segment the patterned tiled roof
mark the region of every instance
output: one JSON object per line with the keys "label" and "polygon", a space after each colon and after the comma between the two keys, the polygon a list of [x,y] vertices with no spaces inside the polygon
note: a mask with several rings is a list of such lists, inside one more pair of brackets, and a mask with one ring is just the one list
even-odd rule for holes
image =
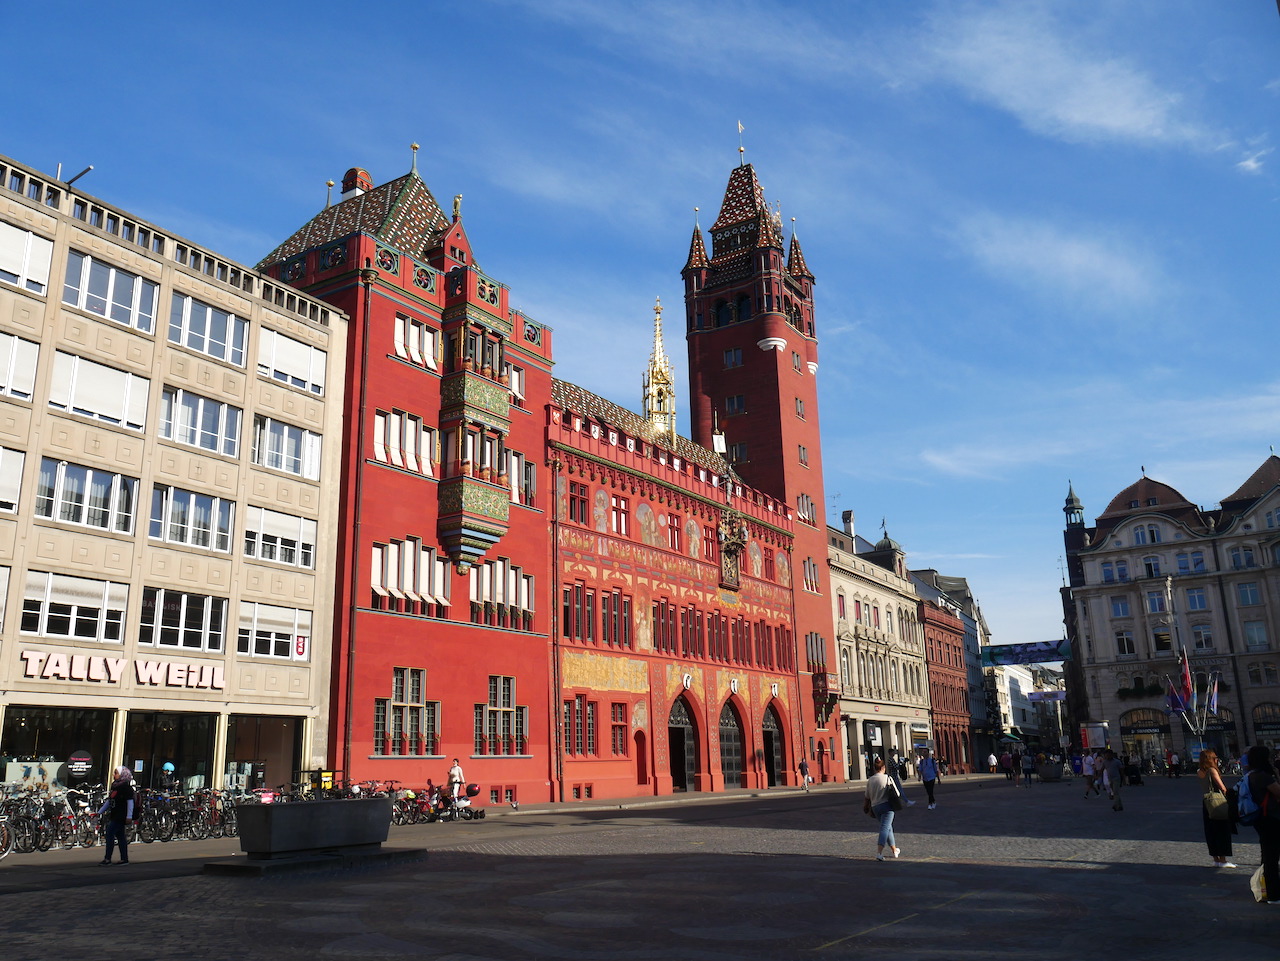
{"label": "patterned tiled roof", "polygon": [[728,465],[722,457],[682,436],[676,435],[673,442],[671,436],[658,431],[644,418],[577,385],[552,378],[552,401],[560,407],[588,417],[594,417],[630,436],[644,439],[690,462],[705,467],[720,476],[728,472]]}
{"label": "patterned tiled roof", "polygon": [[1280,458],[1273,453],[1263,463],[1245,482],[1241,487],[1228,497],[1223,499],[1222,504],[1224,508],[1244,502],[1251,502],[1266,494],[1280,484]]}
{"label": "patterned tiled roof", "polygon": [[783,243],[780,223],[770,211],[765,210],[759,218],[759,228],[756,245],[757,249],[762,248],[775,248],[780,251],[783,247]]}
{"label": "patterned tiled roof", "polygon": [[796,234],[793,230],[787,264],[788,273],[794,277],[807,277],[812,279],[813,275],[808,268]]}
{"label": "patterned tiled roof", "polygon": [[358,232],[370,234],[401,251],[421,260],[437,244],[439,235],[451,225],[430,191],[414,171],[404,176],[324,209],[264,258],[257,266],[262,269],[333,240]]}
{"label": "patterned tiled roof", "polygon": [[707,267],[709,263],[700,227],[695,226],[692,239],[688,259],[684,269],[702,268]]}
{"label": "patterned tiled roof", "polygon": [[734,168],[729,179],[720,211],[716,221],[711,227],[712,231],[748,220],[762,213],[767,213],[767,207],[762,188],[757,179],[752,165],[748,163]]}

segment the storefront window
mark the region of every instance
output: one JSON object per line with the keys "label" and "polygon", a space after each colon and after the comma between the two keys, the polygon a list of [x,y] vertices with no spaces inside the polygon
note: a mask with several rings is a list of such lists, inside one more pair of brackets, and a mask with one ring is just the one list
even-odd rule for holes
{"label": "storefront window", "polygon": [[135,773],[135,780],[140,786],[158,789],[162,787],[161,768],[166,763],[174,763],[178,789],[187,792],[212,785],[213,738],[217,716],[209,714],[146,712],[129,711],[123,760]]}
{"label": "storefront window", "polygon": [[300,780],[301,741],[303,725],[301,718],[262,716],[233,715],[229,720],[226,745],[225,787],[234,790],[251,790],[264,787],[270,788]]}
{"label": "storefront window", "polygon": [[12,705],[5,709],[3,730],[0,736],[0,773],[6,783],[21,782],[38,785],[56,782],[66,786],[69,776],[65,762],[75,752],[87,752],[93,761],[90,771],[82,780],[88,783],[107,783],[109,771],[116,761],[108,757],[114,714],[112,710],[90,710]]}

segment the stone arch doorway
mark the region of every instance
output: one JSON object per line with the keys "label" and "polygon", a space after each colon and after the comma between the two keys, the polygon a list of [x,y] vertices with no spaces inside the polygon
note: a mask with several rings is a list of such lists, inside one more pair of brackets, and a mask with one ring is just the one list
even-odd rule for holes
{"label": "stone arch doorway", "polygon": [[742,722],[731,702],[726,701],[720,714],[719,725],[721,765],[724,787],[727,789],[745,787],[745,778],[743,750],[744,738]]}
{"label": "stone arch doorway", "polygon": [[698,750],[697,734],[686,700],[681,696],[672,705],[669,716],[668,737],[670,752],[670,768],[673,792],[697,791]]}
{"label": "stone arch doorway", "polygon": [[762,722],[762,750],[767,786],[772,787],[781,785],[783,772],[790,769],[784,765],[783,758],[785,757],[783,729],[773,705],[771,705],[765,710]]}

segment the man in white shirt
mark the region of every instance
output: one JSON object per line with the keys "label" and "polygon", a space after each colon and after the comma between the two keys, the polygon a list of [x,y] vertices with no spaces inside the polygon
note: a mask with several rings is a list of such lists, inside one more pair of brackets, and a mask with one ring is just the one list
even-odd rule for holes
{"label": "man in white shirt", "polygon": [[1094,755],[1090,752],[1086,751],[1083,755],[1082,760],[1082,774],[1085,780],[1086,788],[1084,796],[1087,799],[1090,795],[1091,790],[1097,794],[1101,794],[1096,782],[1096,777],[1097,773]]}
{"label": "man in white shirt", "polygon": [[462,787],[465,781],[463,770],[460,765],[459,761],[456,757],[448,771],[448,779],[451,795],[456,798],[461,796],[462,791]]}
{"label": "man in white shirt", "polygon": [[995,774],[997,770],[998,760],[995,754],[991,753],[988,758],[989,773]]}

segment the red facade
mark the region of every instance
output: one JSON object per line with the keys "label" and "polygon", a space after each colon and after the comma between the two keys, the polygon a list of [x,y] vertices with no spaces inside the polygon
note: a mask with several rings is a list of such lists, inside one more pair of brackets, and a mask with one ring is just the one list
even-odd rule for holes
{"label": "red facade", "polygon": [[[825,542],[816,517],[823,503],[818,432],[811,278],[795,243],[785,265],[776,224],[769,219],[756,280],[731,284],[734,295],[762,292],[758,315],[737,319],[731,330],[689,328],[694,436],[700,443],[657,433],[645,419],[551,376],[552,331],[510,308],[507,288],[478,271],[456,202],[449,218],[415,172],[377,187],[363,170],[351,170],[342,195],[264,259],[260,269],[335,304],[350,315],[341,514],[331,707],[331,764],[351,779],[442,780],[454,756],[486,801],[534,801],[792,784],[801,750],[814,758],[816,775],[839,777],[828,761],[836,729],[828,671],[831,613],[825,598]],[[730,439],[751,434],[754,454],[730,470],[713,448],[711,405],[723,403],[724,350],[742,344],[741,386],[752,406],[722,421]],[[715,260],[686,275],[692,319],[719,282]]]}
{"label": "red facade", "polygon": [[729,461],[744,482],[790,506],[796,517],[793,554],[795,622],[800,654],[800,682],[804,692],[801,728],[814,775],[825,781],[844,779],[836,754],[840,728],[836,704],[839,692],[826,551],[825,510],[816,377],[818,362],[813,296],[813,281],[794,233],[785,258],[781,225],[768,206],[752,166],[745,163],[732,171],[719,214],[711,229],[712,248],[708,257],[700,229],[696,228],[684,272],[693,440],[712,448],[720,431]]}
{"label": "red facade", "polygon": [[925,650],[936,757],[947,759],[951,773],[965,773],[975,770],[969,751],[970,716],[968,698],[968,684],[964,653],[964,624],[959,616],[929,601],[922,601],[920,605],[925,641]]}

